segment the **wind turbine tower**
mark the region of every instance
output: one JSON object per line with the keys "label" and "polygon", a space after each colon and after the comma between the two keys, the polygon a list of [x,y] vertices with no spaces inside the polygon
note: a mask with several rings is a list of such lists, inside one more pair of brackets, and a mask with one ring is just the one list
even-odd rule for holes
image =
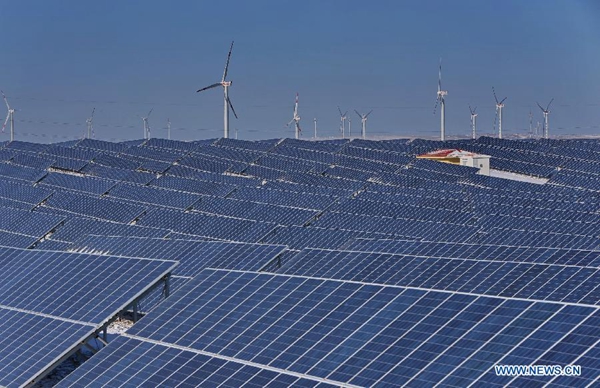
{"label": "wind turbine tower", "polygon": [[469,107],[471,116],[472,137],[472,139],[476,139],[476,118],[478,114],[476,112],[477,107],[476,106],[473,110],[470,105]]}
{"label": "wind turbine tower", "polygon": [[289,126],[293,121],[295,124],[295,139],[299,139],[301,131],[299,124],[300,120],[300,116],[298,114],[298,107],[299,97],[297,92],[296,96],[293,114],[293,116],[289,123],[285,126],[289,127]]}
{"label": "wind turbine tower", "polygon": [[499,101],[496,95],[494,87],[492,87],[493,92],[496,103],[496,116],[498,120],[498,136],[501,140],[502,136],[502,119],[503,115],[502,112],[504,105],[504,101],[505,101],[507,97],[505,97],[501,100]]}
{"label": "wind turbine tower", "polygon": [[372,113],[372,110],[370,111],[366,114],[365,115],[361,114],[356,110],[355,111],[360,118],[361,118],[362,126],[362,131],[361,135],[364,140],[366,137],[366,124],[368,116]]}
{"label": "wind turbine tower", "polygon": [[232,83],[231,81],[226,81],[227,73],[233,46],[234,42],[232,41],[229,52],[227,58],[225,67],[223,75],[221,82],[216,83],[198,90],[196,91],[199,92],[220,86],[222,86],[224,90],[224,137],[229,139],[229,107],[237,120],[238,117],[229,98],[228,89]]}
{"label": "wind turbine tower", "polygon": [[171,125],[170,118],[168,118],[167,121],[167,134],[168,136],[167,137],[169,141],[171,138]]}
{"label": "wind turbine tower", "polygon": [[144,139],[149,139],[150,137],[150,129],[148,121],[148,119],[153,110],[153,107],[145,117],[141,117],[142,122],[143,120]]}
{"label": "wind turbine tower", "polygon": [[0,91],[2,94],[5,103],[7,107],[7,115],[4,123],[2,127],[2,132],[4,132],[4,130],[9,120],[10,120],[10,141],[14,141],[14,115],[15,109],[11,108],[3,91]]}
{"label": "wind turbine tower", "polygon": [[91,116],[87,119],[86,118],[87,130],[87,138],[90,139],[93,137],[93,119],[95,111],[95,108],[93,108]]}
{"label": "wind turbine tower", "polygon": [[544,138],[548,139],[549,137],[549,131],[548,118],[549,112],[550,114],[549,108],[554,99],[553,97],[545,109],[538,103],[536,102],[538,106],[542,111],[544,118],[544,128],[543,132],[544,134]]}
{"label": "wind turbine tower", "polygon": [[352,118],[348,117],[348,124],[349,122],[348,129],[348,133],[350,139],[351,137],[351,119]]}
{"label": "wind turbine tower", "polygon": [[442,68],[441,63],[441,58],[440,58],[438,78],[438,88],[437,95],[436,104],[434,108],[434,115],[435,115],[438,103],[441,105],[441,123],[440,121],[441,129],[441,141],[445,141],[445,97],[449,92],[442,90],[441,85],[441,72]]}
{"label": "wind turbine tower", "polygon": [[317,118],[315,118],[313,119],[314,123],[314,137],[316,140],[317,136]]}
{"label": "wind turbine tower", "polygon": [[342,134],[342,138],[345,138],[345,122],[347,118],[347,111],[343,113],[342,112],[339,106],[338,105],[338,110],[340,114],[341,125],[340,130]]}

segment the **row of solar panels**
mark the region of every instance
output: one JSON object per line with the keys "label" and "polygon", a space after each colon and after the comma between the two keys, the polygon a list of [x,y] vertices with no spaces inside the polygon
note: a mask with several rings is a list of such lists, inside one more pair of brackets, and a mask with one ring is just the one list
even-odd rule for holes
{"label": "row of solar panels", "polygon": [[[573,253],[566,250],[399,241],[356,240],[346,251],[305,250],[293,256],[274,275],[245,270],[206,269],[190,280],[156,310],[62,381],[59,386],[101,385],[106,386],[142,385],[173,386],[180,384],[238,386],[263,386],[285,382],[300,386],[442,385],[463,386],[475,383],[497,386],[515,386],[550,383],[557,386],[581,386],[594,383],[598,376],[600,312],[598,308],[597,273],[598,251],[577,251],[580,262],[572,262]],[[512,377],[495,375],[493,367],[506,364],[581,365],[584,372],[581,376]],[[126,252],[131,255],[152,255],[148,240],[89,237],[85,249]],[[447,250],[452,258],[435,258]],[[530,263],[514,261],[526,254]]]}

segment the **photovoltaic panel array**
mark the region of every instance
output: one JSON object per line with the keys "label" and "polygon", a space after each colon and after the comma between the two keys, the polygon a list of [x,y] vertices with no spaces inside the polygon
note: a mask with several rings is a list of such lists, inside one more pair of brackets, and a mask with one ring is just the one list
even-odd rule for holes
{"label": "photovoltaic panel array", "polygon": [[177,276],[193,277],[206,268],[258,271],[267,265],[285,250],[285,246],[277,245],[219,242],[204,242],[180,240],[170,240],[150,238],[97,236],[88,236],[79,241],[70,248],[71,251],[97,253],[102,254],[178,261],[179,265],[173,274]]}
{"label": "photovoltaic panel array", "polygon": [[146,260],[57,252],[35,251],[0,247],[0,317],[0,330],[3,334],[0,339],[0,385],[17,386],[28,384],[51,369],[69,352],[76,349],[114,316],[144,292],[173,270],[177,263],[170,261]]}
{"label": "photovoltaic panel array", "polygon": [[305,249],[286,263],[278,273],[379,284],[385,284],[471,293],[476,294],[595,305],[600,304],[600,269],[591,267],[568,266],[553,264],[538,264],[507,261],[435,258],[394,254]]}
{"label": "photovoltaic panel array", "polygon": [[378,240],[357,238],[346,245],[343,249],[350,251],[375,252],[444,258],[456,258],[480,260],[509,261],[568,265],[594,267],[600,267],[600,251],[575,249],[538,247],[516,246],[481,244],[449,243],[425,241],[391,240]]}
{"label": "photovoltaic panel array", "polygon": [[[132,382],[152,380],[153,384],[170,386],[169,381],[182,381],[193,376],[217,385],[249,365],[332,385],[381,386],[466,386],[470,384],[496,386],[521,386],[534,380],[538,384],[553,382],[575,387],[591,383],[600,373],[599,364],[585,355],[592,352],[600,334],[600,311],[596,307],[485,296],[469,294],[301,277],[221,270],[205,270],[123,336],[135,341],[139,354],[109,346],[82,369],[77,370],[62,381],[62,386],[76,386],[83,383],[94,385],[121,386],[122,380],[112,380],[113,375]],[[494,372],[494,364],[553,364],[557,363],[582,365],[582,376],[556,379],[552,376],[527,378],[497,376]],[[183,351],[237,363],[226,377],[221,370],[219,377],[201,368],[204,363],[189,362],[178,368],[172,363],[173,355]],[[153,367],[140,369],[140,357]]]}

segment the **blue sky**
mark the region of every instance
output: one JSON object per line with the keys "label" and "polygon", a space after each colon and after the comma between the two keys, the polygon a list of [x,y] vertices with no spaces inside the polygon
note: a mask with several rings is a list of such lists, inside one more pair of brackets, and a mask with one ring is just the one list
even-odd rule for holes
{"label": "blue sky", "polygon": [[150,121],[153,137],[166,137],[166,120],[171,118],[173,139],[188,140],[222,136],[223,101],[221,88],[197,94],[196,89],[220,81],[229,44],[235,41],[228,77],[234,82],[229,93],[240,119],[231,121],[231,129],[238,128],[242,140],[293,136],[293,129],[284,126],[291,119],[295,92],[300,93],[300,115],[305,138],[313,135],[313,117],[317,117],[319,136],[339,136],[338,105],[352,113],[352,130],[357,134],[360,120],[352,110],[374,111],[369,118],[368,131],[372,135],[429,137],[439,135],[439,115],[433,115],[437,86],[438,58],[443,57],[443,88],[447,90],[447,136],[469,135],[469,104],[478,107],[478,132],[492,134],[495,113],[492,89],[494,85],[500,98],[507,96],[503,128],[504,134],[525,134],[529,128],[529,111],[534,112],[534,124],[542,119],[536,100],[544,105],[554,96],[550,117],[550,134],[600,134],[600,3],[593,1],[532,0],[524,1],[227,1],[66,1],[0,0],[0,30],[3,42],[0,57],[0,86],[16,109],[16,139],[41,142],[79,138],[85,133],[85,120],[95,106],[95,137],[108,140],[142,138],[142,122],[139,117],[154,108]]}

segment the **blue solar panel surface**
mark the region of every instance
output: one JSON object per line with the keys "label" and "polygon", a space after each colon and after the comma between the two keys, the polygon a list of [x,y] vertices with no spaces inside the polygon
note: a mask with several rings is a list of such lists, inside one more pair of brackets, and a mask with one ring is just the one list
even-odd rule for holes
{"label": "blue solar panel surface", "polygon": [[146,260],[67,253],[16,249],[0,247],[0,330],[3,334],[0,340],[0,384],[20,386],[28,383],[44,372],[57,360],[79,345],[111,318],[174,268],[177,263],[170,261]]}
{"label": "blue solar panel surface", "polygon": [[[337,385],[350,384],[361,386],[441,385],[464,386],[478,382],[499,386],[509,383],[520,385],[520,379],[494,376],[493,365],[509,363],[526,364],[542,360],[553,361],[557,356],[563,362],[574,362],[580,354],[568,351],[569,346],[578,342],[583,350],[592,346],[600,332],[600,313],[597,308],[557,303],[539,302],[428,290],[373,285],[312,278],[219,270],[205,270],[202,275],[189,282],[175,295],[123,336],[166,347],[160,354],[148,352],[141,353],[158,368],[168,363],[163,352],[169,349],[187,350],[217,357],[226,357],[236,362],[263,365],[281,372],[296,373],[305,378]],[[112,372],[136,377],[140,367],[129,362],[112,362],[107,353],[98,355],[97,365],[112,365]],[[593,362],[581,366],[588,371],[570,383],[589,383],[599,375],[598,364]],[[65,381],[73,384],[79,377],[78,370]],[[190,369],[188,375],[199,370]]]}

